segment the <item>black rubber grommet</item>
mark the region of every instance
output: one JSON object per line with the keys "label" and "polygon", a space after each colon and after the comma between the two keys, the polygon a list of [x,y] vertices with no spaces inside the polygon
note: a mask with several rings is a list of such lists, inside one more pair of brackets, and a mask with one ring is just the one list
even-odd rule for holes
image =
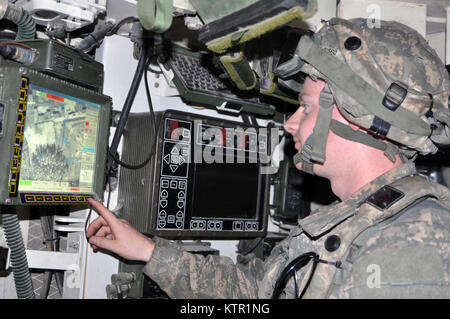
{"label": "black rubber grommet", "polygon": [[355,36],[353,36],[348,38],[347,38],[344,44],[345,48],[350,51],[352,51],[356,50],[361,47],[362,44],[361,39]]}
{"label": "black rubber grommet", "polygon": [[327,251],[332,252],[337,250],[340,246],[341,242],[340,238],[336,235],[330,235],[325,241],[325,247]]}

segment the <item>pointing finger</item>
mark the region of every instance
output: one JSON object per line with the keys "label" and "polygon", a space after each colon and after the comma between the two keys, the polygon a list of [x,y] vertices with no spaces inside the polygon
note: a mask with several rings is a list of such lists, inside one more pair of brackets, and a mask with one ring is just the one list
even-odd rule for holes
{"label": "pointing finger", "polygon": [[94,220],[89,226],[86,232],[86,237],[90,238],[89,237],[95,234],[96,231],[103,226],[108,226],[107,222],[105,221],[103,217],[100,216]]}
{"label": "pointing finger", "polygon": [[105,220],[109,227],[110,226],[113,231],[119,221],[117,217],[104,206],[99,202],[91,198],[89,198],[89,204],[91,204],[94,210],[96,210],[99,215]]}

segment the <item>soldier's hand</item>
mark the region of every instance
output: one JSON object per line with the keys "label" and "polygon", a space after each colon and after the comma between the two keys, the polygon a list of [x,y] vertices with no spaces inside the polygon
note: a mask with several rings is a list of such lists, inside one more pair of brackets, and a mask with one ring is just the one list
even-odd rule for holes
{"label": "soldier's hand", "polygon": [[118,218],[99,202],[93,199],[89,199],[89,203],[92,205],[93,209],[97,211],[100,216],[93,221],[88,228],[86,235],[90,243],[94,249],[100,248],[108,250],[126,259],[131,260],[148,261],[152,254],[154,247],[154,242],[149,239],[134,228],[126,221]]}

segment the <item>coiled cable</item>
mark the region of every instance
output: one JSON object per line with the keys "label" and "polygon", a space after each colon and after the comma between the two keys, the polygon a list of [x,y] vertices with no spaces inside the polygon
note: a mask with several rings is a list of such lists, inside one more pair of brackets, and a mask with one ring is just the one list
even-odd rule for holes
{"label": "coiled cable", "polygon": [[0,206],[2,221],[6,240],[11,252],[11,258],[10,256],[17,296],[20,299],[34,299],[34,292],[26,254],[21,230],[15,206]]}
{"label": "coiled cable", "polygon": [[36,32],[36,25],[34,20],[31,14],[27,11],[21,7],[10,3],[7,6],[5,13],[3,17],[4,18],[16,24],[18,28],[16,37],[16,41],[27,40],[31,40],[35,38]]}

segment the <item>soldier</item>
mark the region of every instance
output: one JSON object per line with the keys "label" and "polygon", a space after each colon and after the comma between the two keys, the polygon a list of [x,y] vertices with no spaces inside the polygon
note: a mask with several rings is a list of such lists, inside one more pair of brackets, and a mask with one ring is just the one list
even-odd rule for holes
{"label": "soldier", "polygon": [[294,158],[297,168],[330,179],[332,190],[342,201],[319,209],[299,222],[299,227],[292,231],[286,239],[276,246],[265,261],[255,258],[244,265],[236,265],[227,257],[214,256],[204,257],[187,253],[177,244],[161,238],[148,239],[123,220],[119,220],[98,202],[89,201],[101,216],[90,225],[87,235],[92,246],[108,249],[128,259],[146,261],[145,272],[172,298],[450,298],[450,190],[419,176],[412,161],[417,154],[435,153],[438,145],[450,145],[449,76],[441,60],[417,32],[399,23],[381,21],[380,28],[369,28],[364,19],[343,20],[335,18],[325,23],[313,38],[303,36],[292,59],[278,69],[278,76],[288,76],[301,71],[308,74],[300,97],[300,107],[285,124],[285,129],[293,135],[298,154]]}

